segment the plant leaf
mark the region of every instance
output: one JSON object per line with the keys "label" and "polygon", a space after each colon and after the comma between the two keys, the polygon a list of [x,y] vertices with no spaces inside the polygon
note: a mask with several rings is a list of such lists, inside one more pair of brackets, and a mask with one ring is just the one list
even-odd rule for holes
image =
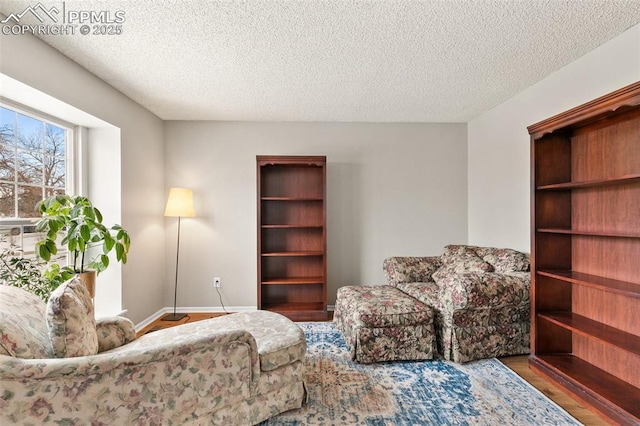
{"label": "plant leaf", "polygon": [[105,234],[104,243],[104,252],[106,253],[110,252],[113,248],[115,244],[115,241],[110,234]]}
{"label": "plant leaf", "polygon": [[89,241],[91,238],[91,233],[90,228],[88,225],[84,224],[80,226],[80,233],[82,237],[85,241]]}
{"label": "plant leaf", "polygon": [[57,254],[57,247],[55,243],[55,241],[48,239],[45,241],[45,245],[48,251],[53,255]]}
{"label": "plant leaf", "polygon": [[117,243],[115,246],[117,260],[122,260],[125,252],[124,246],[121,243]]}
{"label": "plant leaf", "polygon": [[51,253],[48,251],[46,246],[45,241],[40,241],[36,243],[36,249],[39,257],[46,261],[49,261],[51,257]]}
{"label": "plant leaf", "polygon": [[88,218],[92,220],[96,219],[95,218],[94,210],[91,206],[87,206],[83,208],[83,214]]}

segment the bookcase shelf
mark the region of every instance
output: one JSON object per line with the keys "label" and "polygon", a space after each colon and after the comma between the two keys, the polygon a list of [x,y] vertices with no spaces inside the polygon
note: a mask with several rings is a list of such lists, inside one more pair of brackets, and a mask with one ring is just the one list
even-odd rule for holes
{"label": "bookcase shelf", "polygon": [[326,158],[318,156],[313,157],[299,156],[257,156],[258,242],[258,308],[281,313],[294,320],[327,320],[326,294]]}
{"label": "bookcase shelf", "polygon": [[[640,389],[575,356],[569,355],[553,355],[539,355],[533,359],[531,367],[536,371],[554,380],[572,394],[589,405],[598,407],[599,412],[605,415],[609,420],[621,425],[637,425],[640,420]],[[585,394],[584,389],[591,390]]]}
{"label": "bookcase shelf", "polygon": [[597,179],[588,181],[576,182],[570,182],[546,185],[542,185],[536,188],[541,191],[548,190],[566,190],[599,187],[610,185],[616,185],[634,183],[640,183],[640,174],[631,174],[620,177],[604,179]]}
{"label": "bookcase shelf", "polygon": [[262,282],[263,285],[284,285],[291,284],[289,285],[302,284],[322,284],[324,281],[324,277],[320,276],[318,277],[298,277],[276,278],[265,278]]}
{"label": "bookcase shelf", "polygon": [[279,224],[277,225],[262,225],[263,230],[264,229],[293,229],[314,228],[323,228],[323,226],[322,225],[312,224]]}
{"label": "bookcase shelf", "polygon": [[616,424],[640,424],[640,323],[635,316],[640,310],[640,81],[610,94],[529,127],[531,137],[532,185],[531,201],[532,271],[531,292],[532,310],[530,367],[563,387],[603,417]]}
{"label": "bookcase shelf", "polygon": [[599,237],[624,238],[640,238],[640,232],[617,232],[595,231],[588,231],[573,229],[549,228],[541,228],[536,231],[543,233],[562,234],[573,235],[577,235]]}
{"label": "bookcase shelf", "polygon": [[298,201],[318,201],[322,202],[324,198],[316,197],[261,197],[262,202],[263,201],[293,201],[291,202]]}
{"label": "bookcase shelf", "polygon": [[323,256],[325,252],[319,251],[290,251],[288,252],[270,252],[260,254],[264,257],[294,257],[315,256]]}
{"label": "bookcase shelf", "polygon": [[539,318],[550,322],[571,331],[621,349],[636,355],[640,356],[640,337],[620,330],[571,312],[545,312],[537,314]]}
{"label": "bookcase shelf", "polygon": [[577,285],[592,287],[601,290],[612,293],[616,293],[630,297],[640,298],[640,284],[597,276],[573,271],[549,271],[539,270],[538,274]]}

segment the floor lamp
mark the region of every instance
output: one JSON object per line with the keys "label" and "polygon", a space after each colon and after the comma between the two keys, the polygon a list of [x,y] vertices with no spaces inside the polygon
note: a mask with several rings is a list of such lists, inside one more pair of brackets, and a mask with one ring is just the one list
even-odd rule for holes
{"label": "floor lamp", "polygon": [[171,188],[170,191],[164,215],[166,217],[178,217],[177,245],[176,254],[175,282],[174,295],[174,305],[173,312],[162,317],[161,320],[166,321],[178,321],[188,315],[185,313],[176,314],[177,299],[178,277],[180,238],[180,225],[181,217],[195,217],[195,213],[193,205],[193,197],[191,189],[181,188]]}

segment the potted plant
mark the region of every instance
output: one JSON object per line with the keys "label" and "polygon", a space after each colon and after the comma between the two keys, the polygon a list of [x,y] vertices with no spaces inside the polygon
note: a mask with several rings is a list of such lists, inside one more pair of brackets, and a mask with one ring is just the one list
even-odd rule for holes
{"label": "potted plant", "polygon": [[[102,223],[103,219],[102,215],[86,196],[54,195],[39,202],[36,207],[43,216],[36,226],[36,231],[46,233],[45,238],[36,243],[36,253],[39,257],[48,262],[58,251],[58,238],[62,237],[60,244],[66,247],[72,258],[72,265],[61,267],[55,263],[47,272],[52,275],[58,274],[80,274],[93,298],[94,290],[95,275],[105,270],[109,265],[109,253],[115,249],[116,260],[126,264],[130,243],[130,238],[126,230],[119,225],[114,225],[109,228]],[[99,249],[101,245],[101,252],[91,260],[87,260],[87,253],[90,248],[94,247]]]}

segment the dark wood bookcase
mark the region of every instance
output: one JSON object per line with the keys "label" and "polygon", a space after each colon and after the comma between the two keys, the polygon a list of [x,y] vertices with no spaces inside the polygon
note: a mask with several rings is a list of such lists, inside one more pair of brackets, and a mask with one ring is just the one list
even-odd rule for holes
{"label": "dark wood bookcase", "polygon": [[531,136],[532,210],[532,325],[530,366],[535,371],[551,379],[614,424],[640,424],[640,81],[629,86],[536,124],[527,128]]}
{"label": "dark wood bookcase", "polygon": [[257,156],[258,275],[258,308],[278,312],[294,320],[327,320],[326,283],[326,156]]}

